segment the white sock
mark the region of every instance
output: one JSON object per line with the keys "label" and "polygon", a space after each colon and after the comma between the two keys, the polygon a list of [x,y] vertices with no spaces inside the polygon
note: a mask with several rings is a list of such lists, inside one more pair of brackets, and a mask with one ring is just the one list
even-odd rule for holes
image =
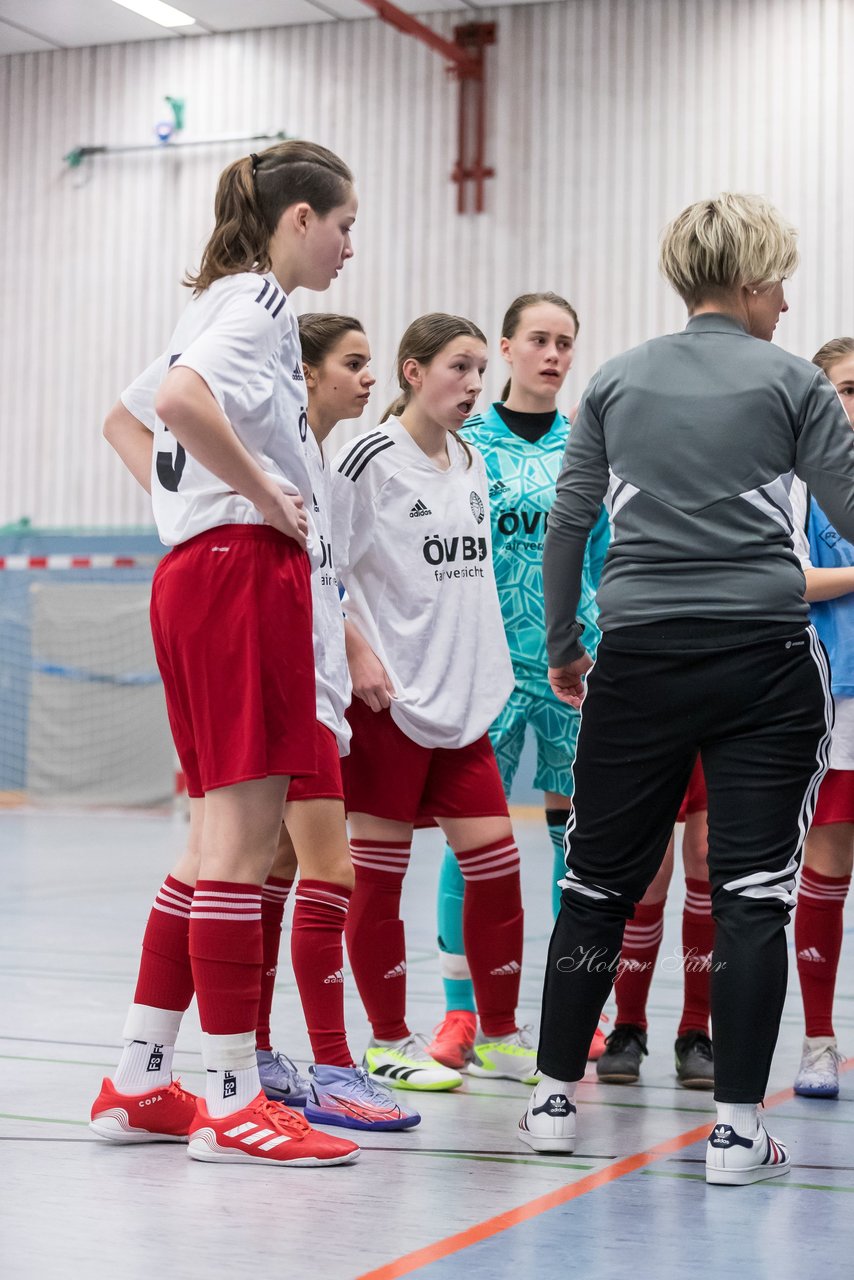
{"label": "white sock", "polygon": [[202,1032],[202,1057],[206,1072],[206,1104],[211,1117],[222,1117],[242,1109],[254,1100],[261,1090],[255,1046],[255,1029],[247,1032],[228,1035],[215,1035]]}
{"label": "white sock", "polygon": [[118,1092],[133,1096],[141,1095],[155,1089],[169,1086],[172,1078],[171,1071],[175,1045],[148,1041],[133,1040],[126,1043],[118,1065],[113,1076],[113,1083]]}
{"label": "white sock", "polygon": [[578,1082],[565,1082],[543,1075],[535,1087],[534,1096],[534,1105],[540,1105],[546,1102],[549,1096],[559,1094],[568,1097],[570,1101],[574,1101]]}
{"label": "white sock", "polygon": [[243,1109],[256,1098],[261,1088],[257,1065],[242,1069],[206,1070],[206,1103],[209,1114],[213,1117],[222,1117]]}
{"label": "white sock", "polygon": [[123,1033],[125,1047],[113,1078],[113,1083],[117,1090],[132,1096],[137,1096],[157,1088],[167,1087],[171,1082],[171,1071],[175,1043],[183,1015],[182,1011],[169,1010],[133,1003],[129,1008]]}
{"label": "white sock", "polygon": [[758,1112],[758,1104],[731,1104],[716,1102],[717,1114],[719,1123],[730,1125],[739,1136],[753,1139],[759,1134],[760,1122]]}

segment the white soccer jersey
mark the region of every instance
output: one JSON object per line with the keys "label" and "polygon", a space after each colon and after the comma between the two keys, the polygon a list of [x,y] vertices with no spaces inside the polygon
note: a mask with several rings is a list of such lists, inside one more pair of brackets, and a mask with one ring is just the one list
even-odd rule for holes
{"label": "white soccer jersey", "polygon": [[486,472],[482,457],[475,449],[470,469],[462,446],[449,435],[450,469],[442,470],[428,459],[398,420],[391,418],[375,431],[362,434],[342,448],[332,464],[333,538],[338,572],[346,588],[345,611],[382,662],[396,691],[390,710],[395,723],[414,741],[426,747],[459,748],[481,738],[506,702],[514,683],[493,570]]}
{"label": "white soccer jersey", "polygon": [[351,730],[344,715],[351,699],[351,684],[345,649],[343,614],[332,550],[332,489],[330,469],[314,436],[309,432],[307,447],[312,488],[312,510],[319,537],[321,561],[311,577],[313,612],[313,638],[316,674],[317,719],[336,735],[340,755],[349,754]]}
{"label": "white soccer jersey", "polygon": [[[231,523],[263,524],[261,512],[186,452],[153,411],[156,394],[171,366],[189,367],[202,377],[237,435],[254,459],[288,494],[301,494],[310,510],[311,493],[307,449],[307,403],[296,317],[274,276],[246,272],[221,278],[187,305],[167,349],[121,396],[124,406],[154,432],[151,485],[153,512],[161,541],[174,546],[208,529]],[[319,557],[316,533],[310,526],[310,553],[315,564]]]}

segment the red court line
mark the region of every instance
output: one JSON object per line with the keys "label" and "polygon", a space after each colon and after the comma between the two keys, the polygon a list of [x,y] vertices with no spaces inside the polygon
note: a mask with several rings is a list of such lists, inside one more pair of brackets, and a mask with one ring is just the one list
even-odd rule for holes
{"label": "red court line", "polygon": [[[647,1150],[624,1158],[593,1174],[588,1175],[575,1182],[538,1197],[516,1208],[497,1215],[462,1231],[423,1247],[359,1276],[355,1280],[395,1280],[536,1217],[623,1177],[699,1141],[707,1136],[714,1119],[711,1115],[700,1126],[657,1144]],[[766,1110],[795,1097],[792,1089],[786,1088],[765,1099]],[[854,1057],[843,1065],[840,1070],[854,1069]]]}

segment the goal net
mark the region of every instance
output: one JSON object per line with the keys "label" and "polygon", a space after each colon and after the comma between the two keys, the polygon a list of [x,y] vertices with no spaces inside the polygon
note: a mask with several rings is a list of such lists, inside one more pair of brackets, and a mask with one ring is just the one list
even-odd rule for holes
{"label": "goal net", "polygon": [[156,666],[148,616],[151,577],[160,555],[85,554],[0,555],[0,805],[158,806],[168,803],[175,794],[176,766],[161,680]]}

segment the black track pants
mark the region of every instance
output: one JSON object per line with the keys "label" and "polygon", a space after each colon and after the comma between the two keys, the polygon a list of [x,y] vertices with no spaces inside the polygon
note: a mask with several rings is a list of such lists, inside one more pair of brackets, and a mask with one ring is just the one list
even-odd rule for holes
{"label": "black track pants", "polygon": [[786,991],[787,955],[785,935],[801,849],[827,762],[833,712],[826,656],[813,629],[776,623],[741,626],[697,619],[615,630],[603,636],[585,699],[575,767],[574,808],[567,826],[567,885],[551,939],[544,988],[538,1067],[547,1075],[569,1082],[582,1078],[593,1032],[616,975],[624,927],[660,866],[697,753],[701,755],[709,796],[709,868],[716,933],[711,990],[716,1099],[725,1102],[758,1102],[764,1096]]}

